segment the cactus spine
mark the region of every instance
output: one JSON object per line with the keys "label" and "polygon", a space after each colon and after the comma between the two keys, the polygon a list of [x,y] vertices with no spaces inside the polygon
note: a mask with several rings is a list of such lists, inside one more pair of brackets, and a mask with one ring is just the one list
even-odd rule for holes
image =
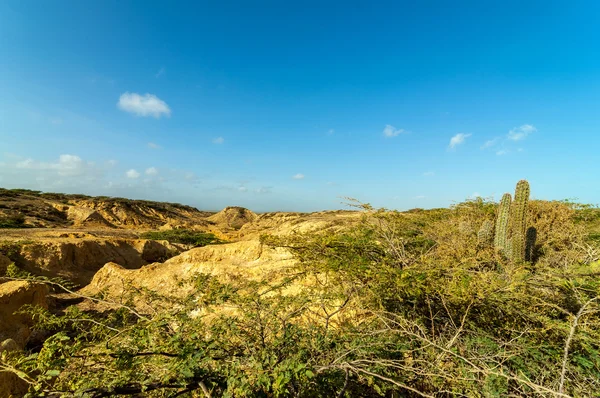
{"label": "cactus spine", "polygon": [[498,249],[505,252],[508,244],[509,222],[511,206],[511,196],[509,193],[505,193],[502,198],[499,206],[497,218],[496,223],[496,228],[494,242],[494,246]]}
{"label": "cactus spine", "polygon": [[512,240],[512,248],[511,259],[514,261],[521,261],[525,260],[526,254],[526,219],[527,207],[530,191],[529,184],[526,180],[522,180],[517,183],[514,202],[513,203],[510,216],[511,220],[510,225]]}

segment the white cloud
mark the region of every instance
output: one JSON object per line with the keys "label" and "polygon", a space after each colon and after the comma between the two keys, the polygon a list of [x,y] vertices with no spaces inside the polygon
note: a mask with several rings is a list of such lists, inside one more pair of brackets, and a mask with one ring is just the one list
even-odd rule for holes
{"label": "white cloud", "polygon": [[153,176],[158,175],[159,172],[157,168],[153,167],[152,167],[145,169],[145,174],[149,176]]}
{"label": "white cloud", "polygon": [[271,193],[271,187],[260,187],[255,190],[256,193],[261,194],[266,194]]}
{"label": "white cloud", "polygon": [[424,172],[423,175],[424,176],[431,176],[435,175],[435,172],[431,171],[426,171],[428,172]]}
{"label": "white cloud", "polygon": [[140,177],[140,173],[138,171],[134,169],[130,169],[125,173],[126,177],[132,179],[136,179]]}
{"label": "white cloud", "polygon": [[247,187],[243,186],[239,186],[241,187],[238,187],[238,191],[243,192],[247,192],[248,188],[247,190]]}
{"label": "white cloud", "polygon": [[152,149],[161,149],[161,146],[153,142],[148,142],[147,146]]}
{"label": "white cloud", "polygon": [[304,174],[299,173],[295,175],[292,178],[296,180],[301,180],[305,178]]}
{"label": "white cloud", "polygon": [[103,162],[99,165],[93,162],[87,161],[76,155],[66,154],[60,155],[56,160],[48,161],[41,161],[30,158],[23,158],[17,155],[4,154],[5,161],[0,163],[0,175],[5,186],[33,189],[52,192],[84,192],[80,187],[96,187],[101,186],[103,176],[110,167],[107,162]]}
{"label": "white cloud", "polygon": [[391,125],[386,125],[383,130],[383,135],[388,138],[394,137],[399,135],[400,134],[405,133],[405,130],[401,129],[397,129],[393,126]]}
{"label": "white cloud", "polygon": [[50,123],[55,125],[59,125],[63,123],[63,120],[61,118],[55,117],[56,118],[51,118],[49,121]]}
{"label": "white cloud", "polygon": [[136,115],[145,117],[150,116],[157,118],[159,118],[163,115],[169,117],[171,114],[171,110],[164,100],[159,99],[156,95],[150,94],[141,95],[137,93],[124,92],[120,97],[117,105],[119,109]]}
{"label": "white cloud", "polygon": [[108,159],[93,162],[72,154],[64,154],[50,160],[41,160],[4,153],[0,153],[0,185],[9,188],[24,188],[52,192],[79,193],[91,195],[98,195],[145,198],[153,200],[161,200],[193,203],[199,195],[197,179],[192,172],[188,175],[186,170],[161,168],[156,176],[145,175],[145,170],[129,170],[120,168],[116,162],[112,162]]}
{"label": "white cloud", "polygon": [[106,163],[109,167],[113,167],[117,165],[118,163],[118,161],[114,159],[111,159],[106,162]]}
{"label": "white cloud", "polygon": [[449,148],[452,149],[461,144],[469,137],[473,134],[458,133],[452,137],[449,144]]}
{"label": "white cloud", "polygon": [[496,155],[500,156],[508,154],[508,151],[503,149],[498,151],[497,150]]}
{"label": "white cloud", "polygon": [[517,141],[524,139],[530,134],[536,132],[537,130],[533,125],[527,124],[525,124],[521,126],[516,128],[511,129],[506,137],[510,140]]}
{"label": "white cloud", "polygon": [[419,195],[414,197],[416,198],[414,199],[424,199],[427,197],[424,195]]}
{"label": "white cloud", "polygon": [[212,140],[213,145],[214,144],[223,144],[224,142],[225,141],[223,137],[217,137]]}
{"label": "white cloud", "polygon": [[327,133],[329,135],[333,135],[335,132],[335,130],[333,129],[329,129]]}
{"label": "white cloud", "polygon": [[492,147],[496,145],[499,141],[499,137],[495,137],[497,138],[494,138],[485,142],[480,148],[481,149],[487,149]]}
{"label": "white cloud", "polygon": [[159,78],[160,76],[164,75],[166,71],[164,67],[161,67],[159,71],[155,74],[155,78]]}
{"label": "white cloud", "polygon": [[18,169],[24,169],[46,171],[56,171],[59,176],[73,176],[83,174],[88,166],[94,166],[91,162],[85,163],[80,157],[75,155],[64,154],[59,156],[58,162],[52,163],[34,161],[33,159],[26,159],[18,162],[14,165]]}

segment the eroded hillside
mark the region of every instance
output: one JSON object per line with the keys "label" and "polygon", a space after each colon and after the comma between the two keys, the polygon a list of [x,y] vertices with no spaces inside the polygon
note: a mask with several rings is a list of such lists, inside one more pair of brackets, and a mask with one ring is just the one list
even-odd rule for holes
{"label": "eroded hillside", "polygon": [[148,229],[158,228],[167,225],[175,227],[210,224],[205,219],[215,213],[198,210],[193,207],[180,204],[107,197],[93,197],[82,195],[72,195],[56,193],[44,193],[37,191],[16,189],[10,190],[0,188],[0,224],[15,227],[61,228],[76,227],[94,227],[115,228]]}
{"label": "eroded hillside", "polygon": [[[358,219],[357,212],[275,213],[258,214],[241,207],[228,207],[217,213],[204,211],[186,205],[116,198],[59,194],[25,190],[12,190],[0,189],[0,253],[7,260],[0,264],[0,276],[4,275],[9,262],[32,274],[64,278],[82,287],[87,285],[98,270],[108,263],[113,263],[128,269],[136,269],[152,263],[160,263],[193,248],[210,243],[211,239],[196,241],[190,238],[196,236],[212,236],[226,247],[242,241],[255,248],[262,234],[286,235],[342,227]],[[219,249],[214,251],[214,258],[205,259],[217,263],[231,261]],[[182,234],[168,231],[180,232],[188,236],[188,240],[172,239]]]}

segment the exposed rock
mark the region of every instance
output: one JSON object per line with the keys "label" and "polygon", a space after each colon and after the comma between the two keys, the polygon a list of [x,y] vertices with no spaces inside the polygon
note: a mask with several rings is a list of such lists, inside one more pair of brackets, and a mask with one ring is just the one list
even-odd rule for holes
{"label": "exposed rock", "polygon": [[[0,354],[5,351],[15,351],[23,349],[25,345],[32,335],[32,320],[28,315],[14,314],[24,305],[37,305],[46,308],[48,307],[47,299],[48,289],[45,285],[32,283],[24,281],[11,281],[0,284],[0,342]],[[13,373],[5,372],[0,372],[0,398],[22,397],[26,394],[28,388],[27,384]]]}
{"label": "exposed rock", "polygon": [[75,206],[68,207],[67,213],[68,219],[72,220],[75,226],[97,226],[113,228],[115,227],[105,219],[98,212],[88,208]]}
{"label": "exposed rock", "polygon": [[161,231],[165,231],[172,230],[174,229],[172,225],[168,223],[167,223],[158,228]]}
{"label": "exposed rock", "polygon": [[106,197],[93,197],[82,195],[73,195],[25,190],[9,190],[0,188],[0,215],[9,217],[21,215],[25,216],[25,225],[46,228],[85,227],[154,229],[168,223],[174,226],[181,226],[189,228],[199,225],[208,226],[208,222],[204,219],[215,213],[201,211],[193,207],[180,204]]}
{"label": "exposed rock", "polygon": [[179,244],[173,244],[165,240],[160,241],[148,240],[139,240],[134,243],[134,248],[140,253],[142,260],[148,263],[158,262],[162,262],[191,248],[185,245]]}
{"label": "exposed rock", "polygon": [[220,212],[209,217],[208,220],[216,224],[235,229],[240,229],[244,225],[253,221],[256,219],[257,215],[251,211],[245,208],[241,207],[227,207]]}
{"label": "exposed rock", "polygon": [[146,288],[168,294],[186,294],[178,285],[178,281],[188,278],[197,273],[216,275],[224,279],[241,277],[251,279],[259,279],[265,277],[274,272],[283,272],[287,268],[295,264],[295,260],[288,250],[280,248],[272,248],[261,245],[258,240],[251,240],[219,245],[212,245],[190,250],[168,260],[163,264],[155,263],[136,270],[128,270],[114,263],[108,263],[95,275],[90,284],[80,291],[84,294],[93,294],[103,290],[115,296],[121,294],[125,286],[130,284],[139,288]]}
{"label": "exposed rock", "polygon": [[7,339],[0,343],[0,353],[4,352],[5,351],[14,351],[19,350],[18,344],[12,339]]}
{"label": "exposed rock", "polygon": [[356,211],[323,211],[325,212],[305,213],[286,213],[280,212],[264,213],[257,216],[253,222],[245,224],[239,231],[239,238],[248,239],[254,239],[262,234],[267,233],[275,235],[286,235],[294,233],[309,233],[327,230],[337,230],[351,226],[359,221],[361,213]]}
{"label": "exposed rock", "polygon": [[6,275],[6,271],[9,264],[10,265],[12,262],[9,258],[1,254],[0,255],[0,276],[2,276]]}
{"label": "exposed rock", "polygon": [[46,241],[30,243],[22,245],[16,264],[21,268],[32,273],[52,277],[59,276],[83,286],[90,282],[95,273],[107,262],[115,262],[127,268],[139,268],[149,263],[165,260],[188,249],[184,246],[171,244],[165,241],[114,239],[81,238],[76,240],[70,239],[63,241]]}
{"label": "exposed rock", "polygon": [[27,393],[28,387],[27,383],[17,377],[17,375],[13,373],[4,372],[0,374],[0,398],[18,398],[23,397]]}
{"label": "exposed rock", "polygon": [[[0,375],[0,398],[5,398],[22,397],[27,391],[27,383],[17,377],[15,373],[2,372]],[[0,356],[5,351],[15,351],[19,350],[17,343],[12,339],[5,339],[0,345]]]}
{"label": "exposed rock", "polygon": [[30,327],[32,323],[30,317],[26,315],[14,314],[24,305],[38,305],[47,308],[47,299],[48,289],[45,285],[33,283],[25,281],[11,281],[0,284],[0,340],[13,339],[17,346],[23,348],[31,333]]}
{"label": "exposed rock", "polygon": [[101,200],[92,198],[90,199],[71,201],[79,207],[91,209],[99,214],[108,222],[114,226],[122,228],[158,228],[166,223],[177,226],[191,227],[195,225],[207,225],[205,218],[213,213],[199,211],[193,207],[168,203],[163,203],[112,198],[108,198]]}

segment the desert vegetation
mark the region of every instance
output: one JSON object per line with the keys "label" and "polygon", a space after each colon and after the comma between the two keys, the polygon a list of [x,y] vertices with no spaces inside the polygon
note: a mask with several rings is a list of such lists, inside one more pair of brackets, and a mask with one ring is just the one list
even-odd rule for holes
{"label": "desert vegetation", "polygon": [[[43,284],[88,303],[52,310],[31,306],[21,308],[34,319],[39,336],[22,351],[3,351],[0,363],[0,371],[13,372],[28,385],[30,397],[180,396],[221,397],[501,397],[510,396],[575,397],[600,395],[600,257],[598,226],[600,218],[597,208],[569,202],[529,200],[529,185],[521,180],[513,198],[506,194],[499,204],[480,198],[442,209],[399,212],[356,203],[362,214],[360,222],[343,229],[261,236],[262,246],[293,253],[294,265],[266,273],[258,279],[202,273],[179,280],[176,291],[155,291],[130,285],[117,298],[107,291],[93,296],[78,293],[66,280],[36,277],[11,265],[6,280],[25,280]],[[213,237],[174,230],[149,233],[148,238],[200,245],[214,243]]]}
{"label": "desert vegetation", "polygon": [[22,228],[26,227],[25,222],[25,217],[21,214],[15,214],[17,215],[13,215],[0,218],[0,228]]}
{"label": "desert vegetation", "polygon": [[172,229],[172,230],[144,232],[140,234],[140,238],[152,240],[165,240],[171,243],[184,244],[193,247],[200,247],[212,244],[222,243],[223,242],[214,235],[215,234],[183,229]]}

